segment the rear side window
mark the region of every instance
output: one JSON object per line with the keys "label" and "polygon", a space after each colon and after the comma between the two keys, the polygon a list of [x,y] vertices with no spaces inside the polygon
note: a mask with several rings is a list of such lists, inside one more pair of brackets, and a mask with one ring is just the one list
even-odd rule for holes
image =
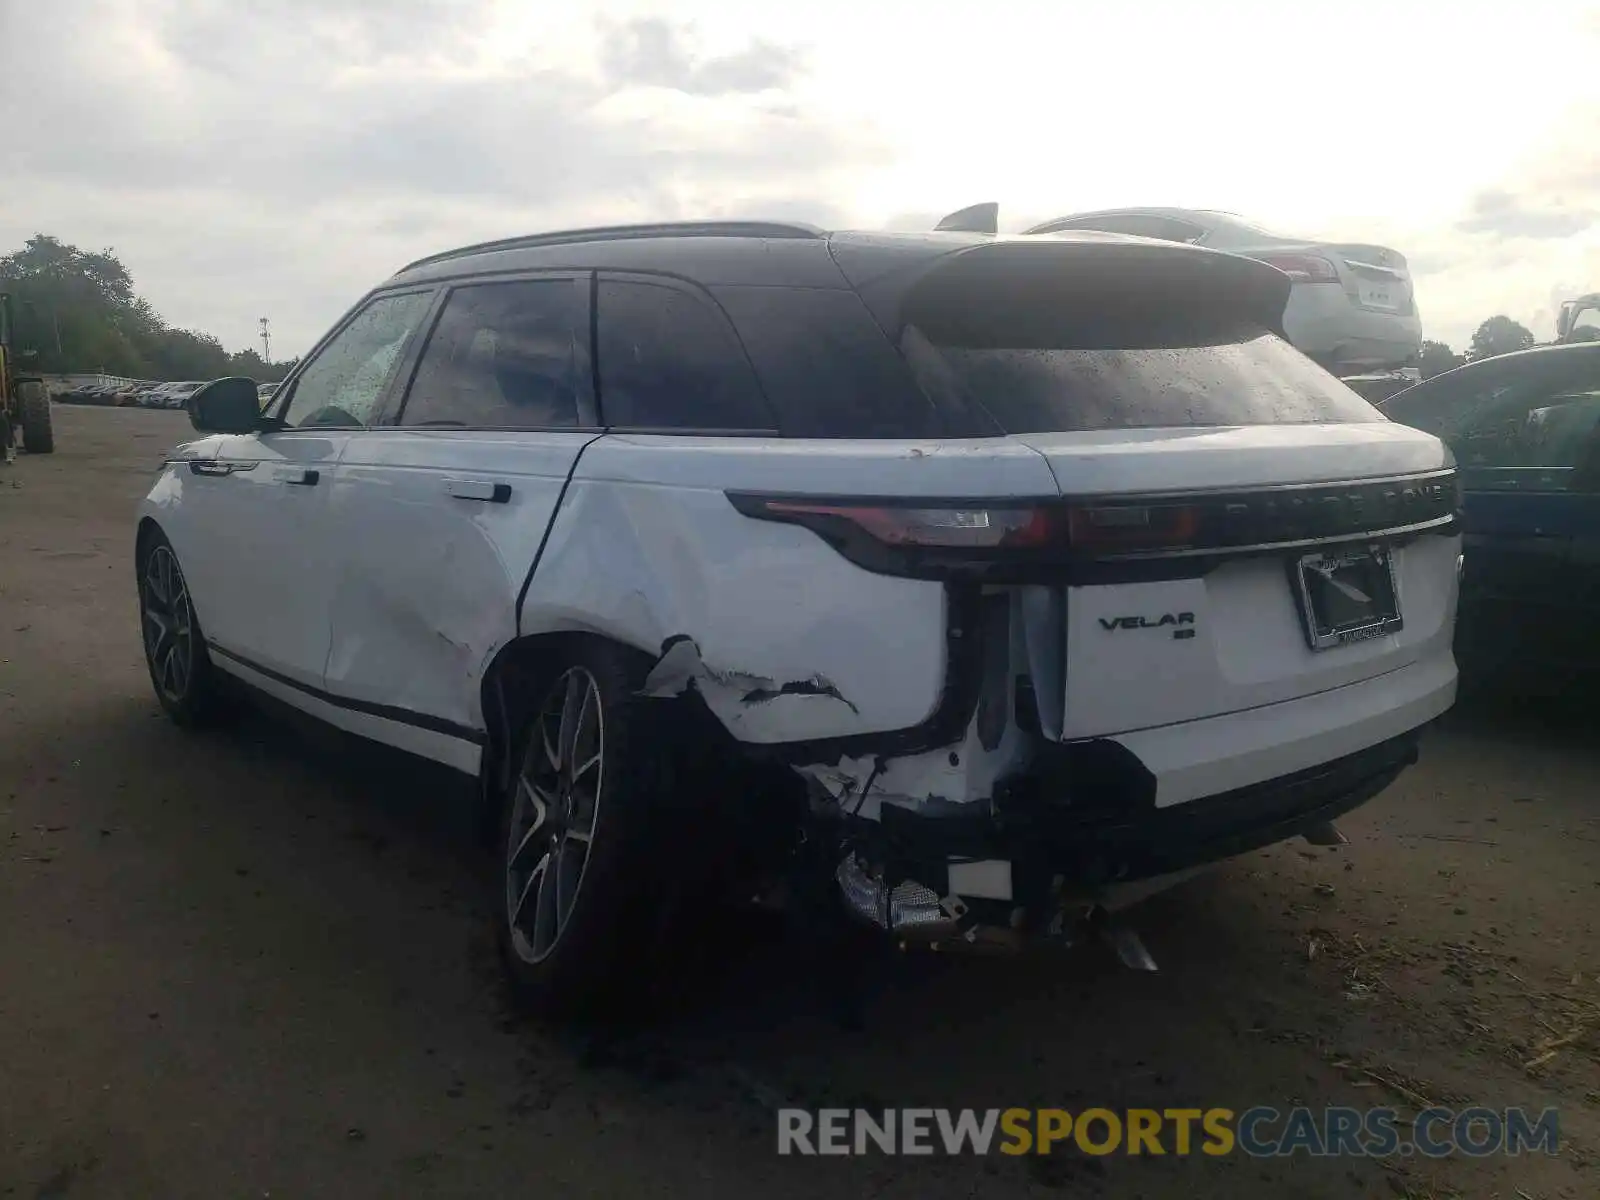
{"label": "rear side window", "polygon": [[1046,232],[1077,230],[1087,230],[1153,238],[1167,241],[1192,242],[1206,231],[1199,226],[1177,219],[1154,214],[1125,213],[1073,219],[1049,223],[1045,228]]}
{"label": "rear side window", "polygon": [[908,372],[906,364],[853,291],[776,287],[732,286],[716,289],[717,299],[731,315],[785,436],[815,438],[922,438],[940,433],[936,410]]}
{"label": "rear side window", "polygon": [[452,292],[422,356],[401,415],[402,426],[545,428],[580,425],[579,394],[588,388],[587,351],[588,303],[586,281],[560,278],[462,286]]}
{"label": "rear side window", "polygon": [[671,284],[601,278],[597,285],[597,347],[602,415],[606,425],[643,428],[725,430],[769,430],[775,427],[743,348],[723,314],[706,299]]}

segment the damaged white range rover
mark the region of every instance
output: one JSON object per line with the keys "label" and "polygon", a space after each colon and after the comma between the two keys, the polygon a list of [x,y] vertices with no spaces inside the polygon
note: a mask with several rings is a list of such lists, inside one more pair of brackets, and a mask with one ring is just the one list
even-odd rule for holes
{"label": "damaged white range rover", "polygon": [[1279,327],[1290,281],[1266,264],[1194,247],[1088,233],[1053,238],[835,233],[786,224],[726,223],[595,229],[474,246],[415,262],[363,299],[301,363],[262,412],[252,381],[217,380],[189,400],[199,439],[175,451],[140,512],[136,555],[145,649],[159,702],[181,723],[217,713],[225,683],[244,683],[341,728],[473,774],[499,826],[500,936],[511,975],[531,997],[557,1007],[590,1004],[624,987],[634,945],[665,915],[771,878],[904,938],[957,943],[1064,935],[1121,891],[1290,837],[1337,838],[1330,820],[1378,793],[1415,759],[1418,730],[1451,705],[1459,538],[1454,463],[1436,438],[1391,422],[1287,344]]}

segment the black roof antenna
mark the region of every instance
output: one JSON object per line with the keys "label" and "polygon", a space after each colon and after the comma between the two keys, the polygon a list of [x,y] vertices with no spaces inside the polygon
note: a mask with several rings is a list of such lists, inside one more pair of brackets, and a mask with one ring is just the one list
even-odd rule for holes
{"label": "black roof antenna", "polygon": [[955,231],[993,234],[997,233],[998,214],[998,202],[982,202],[952,213],[941,219],[935,227],[935,231]]}

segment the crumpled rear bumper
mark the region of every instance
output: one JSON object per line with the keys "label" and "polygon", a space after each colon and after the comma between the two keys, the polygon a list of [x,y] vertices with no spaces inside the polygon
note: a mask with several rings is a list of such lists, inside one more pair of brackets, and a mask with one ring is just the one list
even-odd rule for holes
{"label": "crumpled rear bumper", "polygon": [[[1325,824],[1379,794],[1417,757],[1420,730],[1414,730],[1339,759],[1280,778],[1162,809],[1155,805],[1154,781],[1132,754],[1106,741],[1060,746],[1041,756],[1025,776],[1008,781],[991,804],[933,811],[883,805],[877,823],[862,822],[853,839],[857,855],[890,892],[909,881],[939,898],[957,896],[967,924],[994,921],[1010,926],[1047,923],[1066,899],[1093,897],[1115,885],[1177,873],[1279,842]],[[980,896],[962,891],[965,881],[983,879]]]}

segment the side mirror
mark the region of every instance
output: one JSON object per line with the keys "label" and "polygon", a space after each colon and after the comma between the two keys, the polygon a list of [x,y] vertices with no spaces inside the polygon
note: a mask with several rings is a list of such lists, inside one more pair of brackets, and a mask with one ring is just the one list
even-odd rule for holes
{"label": "side mirror", "polygon": [[187,407],[191,422],[195,429],[203,433],[241,434],[254,432],[260,428],[262,419],[254,381],[245,377],[230,377],[213,381],[194,392],[188,399]]}
{"label": "side mirror", "polygon": [[1560,308],[1557,319],[1557,340],[1564,339],[1571,330],[1577,310],[1576,302],[1569,301],[1563,303]]}

